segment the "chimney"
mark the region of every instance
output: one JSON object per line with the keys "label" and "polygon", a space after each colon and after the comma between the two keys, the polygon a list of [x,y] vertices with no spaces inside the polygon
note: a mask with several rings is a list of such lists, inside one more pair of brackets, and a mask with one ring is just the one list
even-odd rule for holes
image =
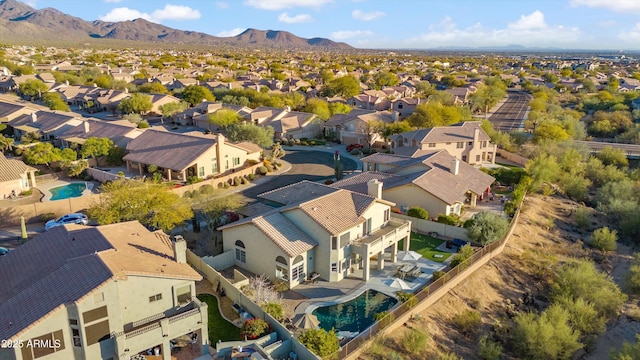
{"label": "chimney", "polygon": [[479,127],[476,127],[474,130],[474,137],[473,139],[474,143],[474,147],[476,144],[479,140],[480,131]]}
{"label": "chimney", "polygon": [[84,130],[84,134],[89,133],[90,129],[90,126],[89,121],[85,121],[83,122]]}
{"label": "chimney", "polygon": [[230,81],[228,84],[228,89],[232,89],[232,84]]}
{"label": "chimney", "polygon": [[452,174],[457,175],[458,175],[459,171],[459,168],[460,160],[456,158],[455,157],[452,161],[452,165],[450,171]]}
{"label": "chimney", "polygon": [[224,145],[225,141],[225,138],[223,134],[219,133],[217,134],[216,135],[216,140],[218,144],[219,149],[220,147],[220,146]]}
{"label": "chimney", "polygon": [[33,123],[37,122],[37,115],[35,112],[31,114],[31,122]]}
{"label": "chimney", "polygon": [[374,197],[378,199],[382,199],[382,191],[383,183],[377,180],[377,179],[373,179],[367,182],[368,191],[368,195]]}
{"label": "chimney", "polygon": [[173,243],[174,257],[176,262],[179,263],[186,263],[186,251],[187,247],[186,242],[182,236],[180,235],[176,235],[175,234]]}

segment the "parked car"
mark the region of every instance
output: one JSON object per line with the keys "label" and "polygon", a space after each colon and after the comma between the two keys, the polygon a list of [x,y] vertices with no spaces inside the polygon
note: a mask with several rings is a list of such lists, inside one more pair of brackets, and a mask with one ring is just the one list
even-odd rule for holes
{"label": "parked car", "polygon": [[79,213],[73,213],[71,214],[67,214],[62,216],[57,219],[51,220],[45,223],[45,230],[48,230],[54,227],[60,226],[68,224],[79,224],[88,225],[88,218],[85,214]]}
{"label": "parked car", "polygon": [[357,149],[361,149],[365,146],[362,144],[351,144],[346,147],[346,149],[349,153],[350,152],[353,150]]}
{"label": "parked car", "polygon": [[11,249],[9,249],[4,247],[0,247],[0,256],[1,256],[5,255],[11,251],[13,250]]}

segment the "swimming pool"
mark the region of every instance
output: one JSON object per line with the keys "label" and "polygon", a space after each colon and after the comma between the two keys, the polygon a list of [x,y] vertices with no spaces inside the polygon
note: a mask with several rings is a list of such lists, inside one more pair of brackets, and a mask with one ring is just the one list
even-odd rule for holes
{"label": "swimming pool", "polygon": [[343,303],[327,306],[317,308],[311,313],[317,317],[320,327],[330,332],[332,328],[338,331],[342,331],[359,332],[371,326],[375,321],[375,314],[390,310],[399,300],[374,290],[368,289],[356,298]]}
{"label": "swimming pool", "polygon": [[85,183],[71,183],[69,184],[49,189],[52,195],[51,200],[58,200],[70,198],[77,197],[81,196],[86,187]]}

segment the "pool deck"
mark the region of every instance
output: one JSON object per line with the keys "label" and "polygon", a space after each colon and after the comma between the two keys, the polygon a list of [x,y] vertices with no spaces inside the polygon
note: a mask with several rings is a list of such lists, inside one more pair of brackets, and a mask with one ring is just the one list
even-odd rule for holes
{"label": "pool deck", "polygon": [[44,195],[41,201],[43,202],[47,201],[51,201],[52,193],[49,191],[50,189],[74,183],[81,183],[87,185],[81,196],[84,196],[92,193],[96,193],[96,188],[94,183],[90,181],[71,180],[69,181],[60,180],[51,181],[46,183],[42,185],[38,185],[37,187]]}
{"label": "pool deck", "polygon": [[316,307],[331,305],[348,301],[356,297],[368,289],[372,289],[390,296],[395,297],[395,293],[401,289],[389,286],[389,283],[395,279],[398,268],[407,264],[418,266],[422,272],[418,277],[404,280],[411,288],[403,291],[411,292],[415,292],[429,282],[432,276],[433,272],[444,269],[447,265],[448,261],[441,263],[422,258],[416,261],[398,261],[394,263],[385,261],[385,266],[383,270],[377,270],[371,269],[370,275],[370,279],[366,282],[360,279],[351,278],[347,278],[337,282],[329,282],[321,280],[314,284],[301,284],[290,290],[308,299],[300,303],[295,309],[295,314],[296,318],[305,313],[311,313]]}

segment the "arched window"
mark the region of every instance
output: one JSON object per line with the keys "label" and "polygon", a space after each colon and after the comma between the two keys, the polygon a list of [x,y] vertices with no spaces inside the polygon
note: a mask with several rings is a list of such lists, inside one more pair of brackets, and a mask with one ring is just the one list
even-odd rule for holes
{"label": "arched window", "polygon": [[288,264],[285,258],[281,256],[277,256],[276,258],[276,262],[286,265],[288,265]]}
{"label": "arched window", "polygon": [[292,280],[300,280],[300,281],[304,280],[305,276],[304,271],[304,263],[303,261],[304,259],[302,255],[298,255],[293,261],[291,276]]}
{"label": "arched window", "polygon": [[303,259],[302,255],[298,255],[293,261],[293,262],[291,263],[296,264],[299,262],[303,261]]}
{"label": "arched window", "polygon": [[245,246],[243,242],[239,240],[238,239],[235,243],[236,248],[235,251],[235,257],[237,261],[244,263],[246,263],[246,253]]}
{"label": "arched window", "polygon": [[287,261],[284,257],[280,256],[277,256],[275,260],[276,262],[275,271],[276,269],[276,278],[282,279],[288,281],[289,277],[289,269]]}

